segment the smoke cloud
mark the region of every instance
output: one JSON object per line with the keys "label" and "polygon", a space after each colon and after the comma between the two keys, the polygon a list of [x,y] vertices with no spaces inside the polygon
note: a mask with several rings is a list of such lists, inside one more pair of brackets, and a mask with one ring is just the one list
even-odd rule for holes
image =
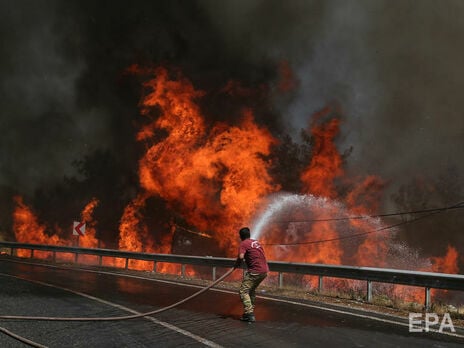
{"label": "smoke cloud", "polygon": [[[155,2],[151,1],[30,1],[3,0],[0,4],[1,50],[0,58],[2,114],[0,122],[0,184],[6,192],[30,193],[43,186],[78,174],[73,163],[98,150],[109,151],[130,168],[136,168],[138,159],[134,137],[134,126],[138,118],[137,104],[141,93],[141,85],[126,77],[124,71],[133,64],[152,66],[167,64],[179,67],[201,89],[208,90],[223,86],[230,80],[237,80],[250,87],[266,84],[269,88],[269,110],[256,118],[276,133],[288,133],[298,142],[301,128],[307,128],[312,114],[329,103],[337,102],[345,113],[338,145],[341,152],[353,147],[346,166],[352,175],[376,174],[389,182],[390,194],[419,174],[437,178],[447,172],[463,173],[464,123],[461,94],[464,89],[464,47],[460,44],[464,33],[464,3],[458,0],[393,2],[381,0],[357,1],[328,0],[310,1],[295,0],[288,2],[269,0],[216,1],[212,0]],[[295,88],[286,94],[280,93],[278,67],[286,61],[295,79]],[[234,116],[219,106],[210,109],[217,119]],[[462,184],[462,175],[453,177]]]}

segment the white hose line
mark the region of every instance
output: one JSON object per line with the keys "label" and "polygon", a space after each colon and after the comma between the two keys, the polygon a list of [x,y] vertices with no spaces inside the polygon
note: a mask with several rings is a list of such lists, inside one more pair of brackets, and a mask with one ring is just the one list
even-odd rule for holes
{"label": "white hose line", "polygon": [[155,310],[149,312],[126,316],[104,317],[63,317],[23,316],[6,316],[4,315],[0,316],[0,319],[11,320],[26,320],[49,321],[111,321],[126,320],[138,318],[148,316],[166,311],[182,304],[196,297],[205,292],[219,283],[232,273],[236,268],[232,268],[219,278],[211,284],[197,292],[186,298],[166,307]]}
{"label": "white hose line", "polygon": [[2,327],[0,327],[0,332],[2,332],[11,337],[15,339],[32,347],[39,348],[47,348],[47,346],[42,345],[38,343],[32,341],[28,339],[18,335]]}

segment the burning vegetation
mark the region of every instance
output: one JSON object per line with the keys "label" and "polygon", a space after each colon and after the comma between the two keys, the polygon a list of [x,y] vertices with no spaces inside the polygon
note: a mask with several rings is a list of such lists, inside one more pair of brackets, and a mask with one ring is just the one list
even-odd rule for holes
{"label": "burning vegetation", "polygon": [[[85,247],[117,247],[122,250],[161,253],[177,253],[234,257],[238,243],[237,230],[244,225],[250,225],[263,244],[270,260],[403,268],[450,273],[458,273],[459,256],[455,247],[447,246],[446,255],[421,256],[396,237],[402,227],[390,228],[393,220],[370,217],[379,212],[386,181],[374,175],[352,178],[343,169],[349,153],[341,154],[336,145],[343,113],[338,106],[328,106],[310,117],[311,122],[300,144],[293,143],[288,137],[278,135],[257,120],[255,108],[246,104],[236,112],[240,116],[229,122],[227,117],[213,122],[204,111],[205,98],[211,98],[212,94],[195,88],[194,84],[178,70],[161,67],[146,70],[133,65],[128,71],[143,79],[143,95],[140,101],[140,118],[134,136],[138,150],[137,182],[132,181],[130,191],[125,186],[131,179],[98,183],[89,180],[98,176],[98,171],[91,169],[92,160],[100,166],[113,162],[103,154],[80,165],[88,181],[67,180],[67,184],[89,194],[80,196],[81,212],[67,212],[64,217],[75,216],[87,224],[86,235],[79,238],[79,245]],[[43,222],[21,196],[14,198],[13,227],[15,240],[19,242],[65,245],[75,245],[77,241],[70,232],[71,219],[58,219],[44,213],[42,217],[50,219]],[[221,100],[243,100],[266,92],[265,88],[255,92],[231,81],[215,95]],[[283,79],[278,91],[286,91],[295,87],[287,64],[280,66]],[[132,268],[145,269],[150,266],[133,262]],[[59,210],[56,196],[49,208]],[[158,271],[170,271],[163,267]],[[87,192],[94,187],[96,192]],[[42,198],[48,197],[43,191]]]}

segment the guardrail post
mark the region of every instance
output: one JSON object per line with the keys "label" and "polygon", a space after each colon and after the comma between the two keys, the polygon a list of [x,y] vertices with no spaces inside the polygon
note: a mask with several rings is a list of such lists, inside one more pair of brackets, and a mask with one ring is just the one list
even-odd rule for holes
{"label": "guardrail post", "polygon": [[102,266],[102,257],[103,256],[99,255],[99,266]]}
{"label": "guardrail post", "polygon": [[425,290],[425,311],[429,311],[431,302],[430,292],[430,288],[428,287],[426,287]]}
{"label": "guardrail post", "polygon": [[186,265],[184,264],[182,264],[181,267],[181,277],[185,277],[185,269]]}
{"label": "guardrail post", "polygon": [[[273,272],[278,274],[279,287],[283,287],[283,278],[285,273],[310,275],[314,290],[324,291],[323,286],[324,277],[362,280],[367,282],[367,293],[366,297],[368,302],[373,301],[373,283],[389,283],[420,287],[425,289],[424,309],[428,312],[432,310],[434,305],[431,296],[431,290],[436,288],[460,291],[464,291],[464,275],[454,274],[438,274],[430,272],[404,271],[399,272],[394,269],[371,268],[361,269],[357,267],[329,265],[282,263],[269,262]],[[79,254],[88,255],[97,255],[101,266],[103,257],[114,258],[118,260],[116,268],[121,266],[121,260],[125,260],[125,269],[129,268],[129,260],[151,260],[153,264],[153,271],[157,273],[157,263],[170,263],[182,266],[182,276],[186,277],[186,264],[190,267],[205,266],[205,261],[208,266],[213,268],[212,279],[218,278],[217,267],[226,268],[235,259],[229,259],[205,257],[195,257],[184,255],[166,255],[159,259],[154,253],[149,258],[143,253],[130,253],[118,250],[108,250],[74,247],[34,244],[0,241],[2,253],[8,253],[13,257],[20,255],[26,257],[26,251],[29,250],[31,259],[35,259],[37,249],[39,257],[43,253],[52,254],[53,262],[59,262],[59,253],[65,253],[78,263]],[[247,270],[241,267],[245,276]],[[316,279],[318,276],[318,285],[314,284]]]}
{"label": "guardrail post", "polygon": [[367,302],[372,302],[372,281],[368,280],[367,283]]}
{"label": "guardrail post", "polygon": [[319,275],[318,284],[318,291],[321,292],[322,292],[323,288],[323,276],[321,275]]}

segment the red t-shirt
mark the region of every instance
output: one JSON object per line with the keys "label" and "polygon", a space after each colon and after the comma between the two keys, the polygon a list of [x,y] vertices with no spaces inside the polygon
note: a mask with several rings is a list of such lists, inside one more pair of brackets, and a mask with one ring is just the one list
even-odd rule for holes
{"label": "red t-shirt", "polygon": [[269,268],[266,259],[265,255],[264,250],[257,240],[251,239],[242,240],[239,247],[239,254],[244,254],[244,258],[249,272],[252,273],[265,273],[269,272]]}

